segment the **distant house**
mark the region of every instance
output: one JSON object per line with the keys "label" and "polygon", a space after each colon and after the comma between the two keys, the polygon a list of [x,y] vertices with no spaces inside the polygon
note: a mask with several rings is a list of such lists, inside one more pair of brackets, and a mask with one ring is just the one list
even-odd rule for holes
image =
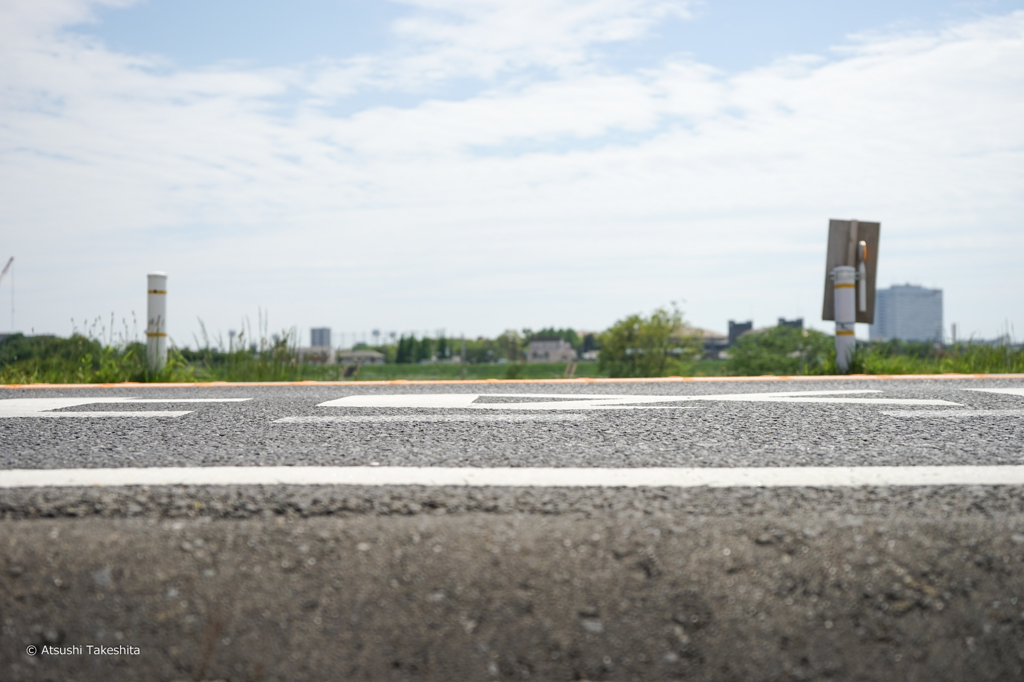
{"label": "distant house", "polygon": [[386,356],[378,351],[368,350],[361,350],[353,351],[343,351],[337,354],[338,362],[344,365],[358,365],[385,364]]}
{"label": "distant house", "polygon": [[572,362],[577,359],[577,355],[571,344],[558,337],[534,337],[529,343],[527,353],[527,362]]}
{"label": "distant house", "polygon": [[721,352],[725,350],[729,345],[729,338],[725,335],[711,330],[688,326],[684,326],[675,330],[675,335],[679,337],[696,337],[700,340],[702,349],[701,354],[703,358],[710,359],[718,359]]}
{"label": "distant house", "polygon": [[327,364],[334,364],[335,360],[333,349],[328,346],[314,346],[310,347],[301,347],[296,349],[299,362],[304,363]]}

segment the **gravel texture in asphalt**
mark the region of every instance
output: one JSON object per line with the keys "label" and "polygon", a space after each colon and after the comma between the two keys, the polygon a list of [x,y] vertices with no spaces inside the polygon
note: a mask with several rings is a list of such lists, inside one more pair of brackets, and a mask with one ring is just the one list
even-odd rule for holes
{"label": "gravel texture in asphalt", "polygon": [[[832,488],[532,488],[437,486],[217,485],[0,488],[0,680],[407,680],[500,679],[585,680],[690,679],[721,680],[999,680],[1024,678],[1024,487],[1007,485]],[[0,393],[0,470],[227,466],[642,467],[972,466],[1024,464],[1024,399],[1022,378],[954,380],[557,384],[8,389]],[[244,403],[88,403],[55,412],[191,411],[181,417],[3,417],[3,400],[60,398],[252,398]],[[537,404],[570,402],[581,396],[725,396],[732,399],[536,408]],[[763,401],[763,393],[875,391],[831,396],[848,402]],[[318,405],[350,396],[392,396],[415,395],[405,406]],[[427,394],[476,394],[475,407],[414,407]],[[110,654],[90,655],[88,646],[123,647]],[[903,404],[848,401],[870,399],[932,401]]]}
{"label": "gravel texture in asphalt", "polygon": [[[729,467],[1024,464],[1024,396],[966,389],[1023,387],[1024,379],[979,380],[743,382],[654,384],[650,383],[559,385],[327,386],[6,390],[0,398],[123,397],[158,399],[252,398],[244,403],[83,405],[56,412],[192,410],[177,418],[0,418],[0,468],[47,468],[290,465],[475,466],[570,467]],[[707,400],[632,406],[616,409],[511,410],[435,408],[317,407],[321,403],[351,395],[469,393],[482,395],[477,404],[529,400],[530,394],[685,396],[831,391],[872,390],[878,393],[836,397],[850,400],[893,399],[944,400],[957,406]],[[962,411],[974,411],[974,416],[908,417],[891,414]],[[487,398],[488,393],[523,393],[524,399]],[[294,421],[294,418],[343,418],[339,421]]]}

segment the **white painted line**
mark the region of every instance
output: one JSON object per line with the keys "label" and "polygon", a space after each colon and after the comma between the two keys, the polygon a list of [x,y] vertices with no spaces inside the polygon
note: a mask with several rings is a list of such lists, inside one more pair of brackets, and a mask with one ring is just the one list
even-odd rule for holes
{"label": "white painted line", "polygon": [[985,388],[983,389],[964,389],[967,390],[999,394],[1014,395],[1024,396],[1024,388]]}
{"label": "white painted line", "polygon": [[218,403],[241,402],[251,401],[253,398],[228,398],[206,399],[184,398],[149,399],[145,398],[126,398],[123,402],[138,403]]}
{"label": "white painted line", "polygon": [[625,487],[818,487],[978,485],[1024,485],[1024,466],[813,467],[751,468],[467,468],[409,467],[221,467],[0,470],[0,488],[168,485],[349,485],[376,486],[429,486],[614,488]]}
{"label": "white painted line", "polygon": [[34,398],[4,399],[0,400],[0,418],[81,418],[140,417],[148,418],[159,417],[181,417],[191,411],[132,411],[52,412],[56,410],[94,404],[142,404],[165,403],[209,403],[240,402],[252,400],[249,398],[193,399],[144,399],[129,397],[79,397],[75,398]]}
{"label": "white painted line", "polygon": [[907,418],[952,418],[1020,416],[1024,416],[1024,409],[954,409],[952,410],[917,410],[883,411],[882,415]]}
{"label": "white painted line", "polygon": [[481,423],[506,422],[504,423],[585,421],[589,419],[587,415],[575,414],[538,415],[528,414],[487,415],[469,414],[403,414],[401,415],[353,415],[331,416],[309,416],[287,417],[276,420],[272,423],[284,424],[360,423],[394,422],[409,423],[424,422],[435,423],[458,422]]}
{"label": "white painted line", "polygon": [[[631,395],[575,394],[492,393],[488,394],[442,393],[351,395],[321,403],[317,407],[369,408],[391,408],[501,410],[532,410],[649,409],[654,404],[706,401],[728,401],[794,403],[832,403],[866,405],[959,406],[959,403],[935,399],[911,399],[855,398],[850,396],[882,392],[875,390],[839,390],[835,391],[805,391],[704,395]],[[480,398],[491,398],[495,397],[525,399],[525,402],[474,402]],[[661,405],[661,407],[675,407],[675,405]]]}

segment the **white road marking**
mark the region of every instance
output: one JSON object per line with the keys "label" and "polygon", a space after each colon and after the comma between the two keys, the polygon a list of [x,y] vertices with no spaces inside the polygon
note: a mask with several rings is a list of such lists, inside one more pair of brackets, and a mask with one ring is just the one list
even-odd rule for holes
{"label": "white road marking", "polygon": [[127,397],[81,397],[77,398],[34,398],[0,399],[0,418],[50,418],[131,417],[135,418],[168,417],[179,417],[192,411],[105,411],[51,412],[55,410],[94,404],[141,404],[164,403],[211,403],[247,401],[251,398],[193,399],[146,399]]}
{"label": "white road marking", "polygon": [[951,409],[949,410],[917,410],[883,411],[882,415],[907,418],[948,418],[1020,416],[1024,416],[1024,409]]}
{"label": "white road marking", "polygon": [[168,485],[307,485],[424,486],[617,488],[622,487],[823,487],[977,485],[1024,485],[1024,466],[1001,466],[801,467],[761,468],[462,468],[418,467],[216,467],[0,470],[0,488]]}
{"label": "white road marking", "polygon": [[396,422],[410,423],[421,422],[439,423],[454,422],[468,422],[472,423],[489,422],[546,422],[587,421],[589,417],[581,414],[539,415],[508,414],[504,415],[470,415],[457,413],[447,415],[439,414],[365,415],[320,416],[309,416],[287,417],[276,420],[272,423],[285,424],[353,423]]}
{"label": "white road marking", "polygon": [[[320,403],[317,407],[376,408],[452,408],[482,410],[555,410],[610,409],[648,409],[656,404],[702,401],[729,401],[795,403],[830,403],[868,405],[957,406],[961,404],[937,399],[909,399],[855,398],[847,396],[882,392],[875,390],[841,390],[837,391],[807,391],[678,396],[581,394],[530,394],[526,393],[454,394],[394,394],[352,395]],[[479,403],[474,401],[482,397],[523,398],[546,398],[552,400],[531,402]]]}
{"label": "white road marking", "polygon": [[1024,396],[1024,388],[984,388],[982,389],[964,389],[967,390],[999,394],[1013,395]]}

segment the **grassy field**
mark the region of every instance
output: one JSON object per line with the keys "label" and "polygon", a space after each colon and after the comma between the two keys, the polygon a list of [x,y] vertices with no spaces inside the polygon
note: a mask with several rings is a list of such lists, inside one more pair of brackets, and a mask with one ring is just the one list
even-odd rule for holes
{"label": "grassy field", "polygon": [[[353,376],[345,376],[346,367],[297,362],[293,353],[285,346],[269,344],[257,351],[242,350],[228,353],[208,348],[199,350],[171,349],[167,367],[159,373],[149,373],[145,366],[145,346],[139,342],[114,347],[79,335],[65,339],[54,337],[21,337],[16,335],[0,342],[0,384],[162,382],[247,381],[302,381],[456,380],[462,378],[463,368],[460,364],[437,363],[365,365]],[[465,365],[465,379],[556,379],[566,377],[567,363],[482,363]],[[722,375],[725,371],[725,361],[698,361],[685,366],[689,375]],[[596,361],[580,361],[571,375],[577,378],[608,376],[601,372]]]}
{"label": "grassy field", "polygon": [[[462,377],[461,365],[444,363],[365,365],[354,376],[344,377],[345,366],[298,363],[292,348],[281,342],[260,344],[257,349],[226,352],[211,348],[170,350],[168,366],[158,373],[149,373],[145,366],[145,346],[139,342],[113,346],[77,334],[69,338],[12,336],[0,341],[0,384],[246,381],[289,381],[455,380]],[[852,366],[855,374],[1024,373],[1024,350],[1019,346],[996,346],[980,344],[961,344],[949,347],[893,342],[885,344],[869,344],[859,347]],[[792,354],[774,353],[757,349],[756,363],[719,360],[700,360],[677,365],[672,373],[687,376],[734,376],[795,373],[830,374],[834,372],[834,357],[819,365],[795,366]],[[465,366],[465,379],[554,379],[566,377],[566,363],[472,363]],[[597,362],[578,362],[572,376],[579,378],[608,376],[600,370]]]}

